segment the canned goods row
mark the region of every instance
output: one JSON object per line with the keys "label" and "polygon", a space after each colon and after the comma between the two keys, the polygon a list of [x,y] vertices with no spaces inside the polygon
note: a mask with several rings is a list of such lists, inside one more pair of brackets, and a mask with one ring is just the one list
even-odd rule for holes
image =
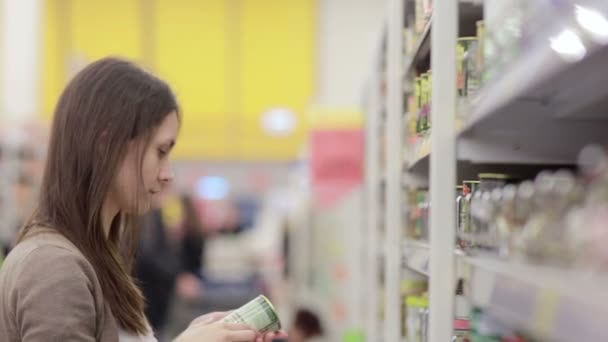
{"label": "canned goods row", "polygon": [[414,95],[415,101],[412,113],[416,113],[414,118],[415,122],[415,127],[414,131],[417,135],[427,131],[431,128],[431,100],[432,78],[432,74],[431,70],[429,70],[414,79]]}
{"label": "canned goods row", "polygon": [[[464,37],[458,38],[457,48],[457,87],[458,95],[462,98],[466,98],[476,93],[481,86],[484,57],[483,48],[485,36],[484,25],[483,20],[477,23],[477,36],[473,37]],[[411,136],[422,135],[431,129],[432,124],[431,115],[433,74],[431,70],[426,71],[413,79],[413,94],[407,98],[407,110],[409,114],[408,131]]]}
{"label": "canned goods row", "polygon": [[463,181],[462,190],[456,199],[457,235],[457,245],[469,254],[474,254],[481,250],[492,253],[499,257],[555,266],[580,268],[592,271],[608,271],[608,251],[605,247],[608,237],[608,189],[608,155],[598,147],[592,154],[587,147],[581,154],[581,160],[590,155],[594,155],[593,168],[588,168],[589,161],[581,162],[582,173],[578,176],[569,170],[550,171],[546,170],[539,173],[534,180],[515,181],[513,177],[503,174],[488,174],[480,175],[480,180]]}

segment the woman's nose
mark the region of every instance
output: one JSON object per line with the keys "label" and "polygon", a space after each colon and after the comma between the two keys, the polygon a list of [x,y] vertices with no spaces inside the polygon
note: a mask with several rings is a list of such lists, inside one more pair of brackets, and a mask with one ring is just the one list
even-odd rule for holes
{"label": "woman's nose", "polygon": [[164,166],[166,167],[161,168],[161,171],[159,175],[159,179],[161,183],[169,183],[173,181],[174,179],[174,173],[170,165]]}

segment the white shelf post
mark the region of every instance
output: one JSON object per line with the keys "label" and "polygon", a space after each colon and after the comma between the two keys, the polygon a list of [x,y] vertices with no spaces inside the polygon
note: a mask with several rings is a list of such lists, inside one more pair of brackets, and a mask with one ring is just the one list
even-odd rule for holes
{"label": "white shelf post", "polygon": [[379,201],[380,170],[379,163],[380,144],[379,140],[380,94],[379,90],[380,86],[380,64],[377,58],[372,67],[370,79],[367,88],[368,95],[365,106],[366,118],[365,122],[366,136],[365,142],[366,182],[365,202],[366,206],[366,234],[368,243],[367,254],[368,263],[367,267],[368,275],[366,282],[367,291],[363,294],[367,299],[366,321],[366,340],[371,341],[380,332],[379,319],[379,288],[378,284],[379,264]]}
{"label": "white shelf post", "polygon": [[400,242],[402,237],[401,192],[401,170],[403,165],[402,150],[401,124],[403,112],[402,69],[404,10],[404,0],[390,0],[388,8],[387,63],[387,109],[386,132],[387,137],[386,156],[386,244],[385,269],[386,273],[385,284],[385,303],[386,311],[384,341],[399,341],[401,337],[400,283],[401,279],[400,250]]}
{"label": "white shelf post", "polygon": [[458,0],[453,0],[434,1],[431,38],[431,68],[433,77],[432,84],[432,117],[431,140],[432,151],[430,161],[430,195],[431,199],[430,226],[430,320],[428,328],[430,342],[440,342],[451,341],[453,336],[454,288],[455,267],[454,262],[455,234],[455,193],[456,171],[455,119],[457,102],[456,79],[456,43],[458,31]]}

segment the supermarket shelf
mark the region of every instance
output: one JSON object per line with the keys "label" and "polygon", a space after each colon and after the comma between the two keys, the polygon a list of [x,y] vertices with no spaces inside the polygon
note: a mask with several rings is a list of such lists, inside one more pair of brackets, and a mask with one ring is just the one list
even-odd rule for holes
{"label": "supermarket shelf", "polygon": [[608,275],[594,276],[580,271],[559,269],[551,267],[512,263],[485,257],[462,258],[471,268],[471,299],[473,304],[482,308],[514,329],[525,331],[543,340],[563,342],[570,341],[608,341],[608,326],[605,319],[608,315],[608,292],[605,287],[608,282]]}
{"label": "supermarket shelf", "polygon": [[410,58],[406,62],[404,68],[404,72],[407,76],[410,72],[415,71],[416,67],[424,60],[429,58],[430,52],[430,42],[432,19],[432,15],[426,24],[424,29],[418,40],[412,53]]}
{"label": "supermarket shelf", "polygon": [[581,148],[590,143],[608,143],[608,137],[605,133],[608,126],[608,115],[605,109],[608,105],[608,88],[604,86],[608,81],[608,70],[603,66],[608,58],[608,46],[589,48],[587,57],[576,63],[568,63],[552,50],[547,36],[546,44],[538,44],[523,52],[521,58],[501,74],[500,78],[484,87],[472,102],[466,112],[470,115],[459,137],[459,145],[463,142],[470,145],[486,146],[494,150],[494,159],[498,162],[514,162],[543,164],[574,163]]}
{"label": "supermarket shelf", "polygon": [[407,152],[406,160],[408,160],[408,171],[414,173],[420,174],[421,173],[425,174],[428,173],[428,168],[429,158],[431,151],[430,133],[426,135],[421,137],[415,137],[416,141],[412,145],[412,146]]}
{"label": "supermarket shelf", "polygon": [[[537,152],[529,150],[522,150],[521,146],[517,143],[501,142],[481,140],[468,137],[460,137],[457,141],[457,148],[458,170],[469,168],[475,168],[473,164],[509,164],[532,165],[570,165],[575,161],[576,155],[580,149],[585,144],[577,144],[578,147],[569,151],[570,156],[566,157],[562,155],[563,150],[555,151],[550,155],[546,152]],[[419,175],[427,175],[429,170],[430,155],[432,152],[430,144],[430,137],[423,137],[418,139],[406,153],[407,167],[408,172]],[[539,141],[536,146],[543,143]],[[562,135],[567,135],[566,131]]]}
{"label": "supermarket shelf", "polygon": [[[429,58],[431,51],[431,33],[433,17],[432,15],[418,39],[411,56],[407,59],[403,69],[406,76],[422,66],[425,65],[425,69],[429,67]],[[459,31],[460,35],[467,36],[471,36],[475,35],[475,22],[481,19],[483,11],[481,1],[477,0],[459,0],[459,6],[460,24]]]}
{"label": "supermarket shelf", "polygon": [[403,248],[403,262],[406,267],[416,272],[424,275],[428,277],[429,275],[429,268],[430,246],[428,242],[419,241],[415,240],[405,240]]}

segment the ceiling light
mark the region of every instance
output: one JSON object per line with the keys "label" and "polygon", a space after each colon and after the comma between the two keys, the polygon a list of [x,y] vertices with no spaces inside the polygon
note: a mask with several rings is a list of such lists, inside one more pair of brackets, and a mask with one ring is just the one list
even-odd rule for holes
{"label": "ceiling light", "polygon": [[554,37],[550,38],[551,48],[557,53],[565,60],[569,62],[573,62],[580,61],[586,55],[587,51],[580,38],[574,31],[569,29],[564,29],[561,33]]}
{"label": "ceiling light", "polygon": [[295,113],[291,110],[287,108],[274,108],[265,112],[262,116],[262,127],[267,134],[273,136],[286,136],[291,135],[295,131],[297,124],[297,117]]}
{"label": "ceiling light", "polygon": [[576,19],[580,26],[588,32],[594,40],[595,40],[599,43],[604,44],[608,43],[608,20],[603,14],[596,10],[590,9],[579,5],[575,5],[575,11]]}

